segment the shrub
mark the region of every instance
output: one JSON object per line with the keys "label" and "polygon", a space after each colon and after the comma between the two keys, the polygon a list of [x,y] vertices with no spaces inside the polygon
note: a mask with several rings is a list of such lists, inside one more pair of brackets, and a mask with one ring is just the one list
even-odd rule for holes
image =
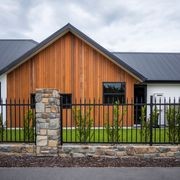
{"label": "shrub", "polygon": [[35,116],[32,110],[28,110],[24,117],[24,136],[26,141],[33,141],[34,139],[34,135],[35,131],[34,126],[35,128]]}
{"label": "shrub", "polygon": [[113,116],[112,123],[110,123],[107,121],[106,120],[105,127],[108,137],[112,142],[116,142],[120,141],[120,128],[122,127],[122,123],[123,117],[126,113],[126,109],[122,109],[122,107],[120,111],[119,107],[119,103],[117,102],[115,102],[113,106]]}
{"label": "shrub", "polygon": [[3,137],[2,138],[3,135],[3,123],[2,114],[0,112],[0,141]]}
{"label": "shrub", "polygon": [[141,140],[146,142],[150,140],[150,121],[148,118],[146,121],[146,106],[142,106],[141,109],[141,118],[140,116],[141,124],[141,129],[140,133],[142,138],[143,139]]}
{"label": "shrub", "polygon": [[171,106],[167,109],[166,114],[166,116],[168,123],[169,130],[167,132],[169,139],[170,142],[175,143],[180,142],[180,106],[177,110],[176,107],[172,106]]}
{"label": "shrub", "polygon": [[91,130],[91,129],[93,125],[93,118],[91,118],[91,113],[92,109],[90,106],[86,111],[82,109],[78,108],[73,108],[73,118],[75,125],[75,131],[77,131],[77,137],[80,142],[86,142],[90,141],[91,137],[92,139],[93,133]]}
{"label": "shrub", "polygon": [[156,105],[152,113],[152,126],[156,128],[157,127],[159,127],[158,123],[159,115],[159,111]]}

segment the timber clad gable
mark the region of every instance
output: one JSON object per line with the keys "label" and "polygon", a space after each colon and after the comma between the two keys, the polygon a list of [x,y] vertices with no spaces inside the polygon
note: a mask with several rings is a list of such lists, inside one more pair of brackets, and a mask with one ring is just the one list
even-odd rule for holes
{"label": "timber clad gable", "polygon": [[31,93],[35,92],[36,88],[56,88],[62,93],[68,93],[72,94],[72,100],[83,98],[92,99],[97,98],[102,100],[103,94],[103,82],[126,82],[126,98],[130,98],[134,97],[134,84],[138,83],[139,81],[111,61],[89,45],[84,41],[70,32],[69,32],[64,35],[51,44],[41,51],[19,66],[10,72],[7,76],[7,98],[29,98]]}

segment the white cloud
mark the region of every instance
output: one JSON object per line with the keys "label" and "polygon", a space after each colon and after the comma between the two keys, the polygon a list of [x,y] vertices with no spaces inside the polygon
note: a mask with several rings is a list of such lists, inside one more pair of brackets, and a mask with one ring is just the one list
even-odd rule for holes
{"label": "white cloud", "polygon": [[28,0],[30,1],[22,0],[0,0],[0,38],[30,38],[41,41],[69,22],[106,48],[113,51],[180,51],[180,35],[179,31],[180,27],[180,0],[125,0],[116,0],[112,1],[106,0],[80,0],[50,0]]}

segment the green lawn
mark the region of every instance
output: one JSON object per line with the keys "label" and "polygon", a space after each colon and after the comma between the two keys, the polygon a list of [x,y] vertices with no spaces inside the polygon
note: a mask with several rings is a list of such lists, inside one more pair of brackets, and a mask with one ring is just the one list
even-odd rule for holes
{"label": "green lawn", "polygon": [[[30,132],[28,137],[28,134],[26,135],[25,136],[26,132],[25,134],[24,129],[15,129],[17,130],[13,129],[12,130],[6,129],[8,130],[3,130],[3,133],[2,130],[0,130],[0,142],[35,142],[35,136],[33,137],[31,137]],[[36,135],[34,134],[35,132],[34,130],[33,134]],[[3,134],[3,137],[2,135]]]}
{"label": "green lawn", "polygon": [[[122,143],[149,143],[149,137],[147,136],[141,136],[141,132],[140,128],[135,129],[137,128],[127,129],[123,128],[119,129],[119,134],[118,139],[114,139],[108,136],[106,129],[91,129],[91,130],[88,134],[92,138],[86,138],[88,139],[82,138],[80,140],[78,130],[72,129],[63,129],[63,142],[66,143],[76,142],[79,143],[84,142],[84,141],[88,143],[106,143],[110,142],[111,143],[115,142]],[[23,129],[16,129],[11,130],[3,130],[3,134],[1,129],[0,131],[0,142],[35,142],[35,135],[34,133],[34,137],[29,136],[25,134]],[[169,136],[168,132],[169,132],[167,128],[153,128],[153,143],[169,143]],[[118,135],[117,132],[116,135]]]}
{"label": "green lawn", "polygon": [[[89,133],[91,138],[87,138],[86,142],[103,143],[113,142],[124,143],[149,143],[149,137],[141,136],[141,131],[142,130],[133,128],[131,129],[125,129],[121,128],[120,130],[119,128],[119,137],[117,133],[118,139],[117,138],[113,139],[114,138],[109,137],[105,129],[94,129]],[[168,129],[160,128],[154,128],[153,131],[153,143],[167,143],[169,142],[169,138]],[[74,129],[66,129],[68,130],[63,130],[63,142],[83,142],[85,138],[80,139],[78,131]]]}

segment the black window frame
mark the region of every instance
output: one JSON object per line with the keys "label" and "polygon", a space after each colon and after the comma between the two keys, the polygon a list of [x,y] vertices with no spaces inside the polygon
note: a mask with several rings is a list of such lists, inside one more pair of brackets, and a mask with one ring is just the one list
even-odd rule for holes
{"label": "black window frame", "polygon": [[[62,107],[65,109],[71,109],[72,107],[72,93],[60,93],[60,95],[62,99]],[[68,101],[70,99],[70,102],[66,102],[67,99],[63,97],[66,96],[70,96],[70,98],[68,97]]]}
{"label": "black window frame", "polygon": [[35,97],[35,93],[31,93],[30,96],[30,103],[31,109],[35,109],[35,103],[36,105]]}
{"label": "black window frame", "polygon": [[[106,101],[105,96],[115,97],[113,98],[116,99],[117,99],[119,95],[119,102],[117,103],[122,104],[126,103],[125,102],[126,96],[126,82],[103,82],[102,84],[103,98],[102,97],[103,101],[103,104],[111,104],[109,105],[116,103],[114,102],[118,102],[116,100],[114,101],[113,102],[111,98],[110,101]],[[107,84],[112,84],[110,83],[115,84],[121,84],[121,87],[123,83],[124,87],[124,92],[112,93],[105,93],[104,90],[104,85]],[[120,99],[120,96],[124,96],[122,97]]]}

